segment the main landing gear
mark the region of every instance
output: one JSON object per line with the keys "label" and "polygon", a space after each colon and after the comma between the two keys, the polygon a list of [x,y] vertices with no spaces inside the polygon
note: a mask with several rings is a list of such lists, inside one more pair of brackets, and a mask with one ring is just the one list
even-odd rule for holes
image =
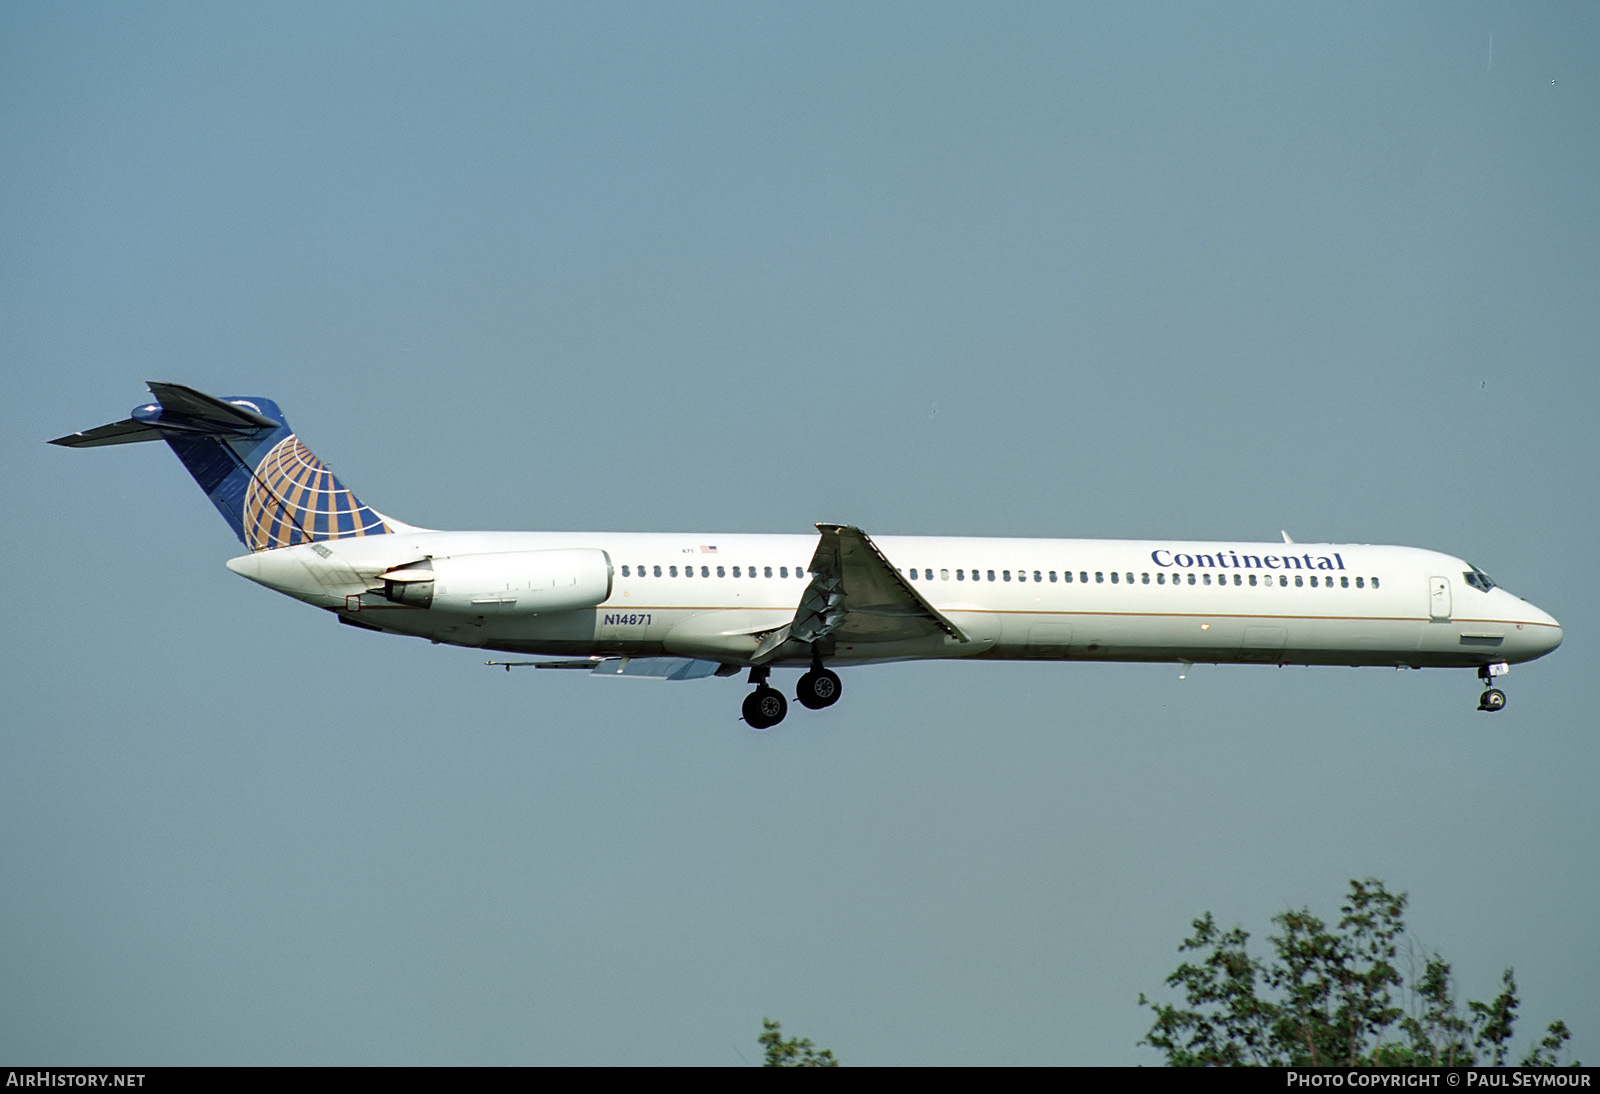
{"label": "main landing gear", "polygon": [[[756,685],[756,689],[747,696],[742,705],[743,720],[753,729],[766,730],[780,723],[787,714],[787,702],[782,694],[767,683],[771,670],[763,665],[751,668],[749,682]],[[796,695],[799,702],[808,709],[817,710],[833,705],[839,699],[842,689],[839,675],[823,667],[819,658],[814,658],[812,668],[800,677]]]}
{"label": "main landing gear", "polygon": [[[1481,694],[1478,711],[1495,712],[1503,709],[1507,701],[1505,693],[1498,688],[1490,686]],[[1505,674],[1509,669],[1509,665],[1504,663],[1483,665],[1478,672],[1478,677],[1487,685],[1492,683],[1494,677]]]}
{"label": "main landing gear", "polygon": [[803,706],[813,710],[822,709],[832,705],[839,699],[841,692],[841,681],[835,673],[822,667],[820,662],[814,662],[813,668],[802,676],[798,681],[797,698]]}
{"label": "main landing gear", "polygon": [[742,705],[743,718],[753,730],[766,730],[782,721],[787,712],[787,701],[779,691],[761,682],[754,691],[747,696]]}

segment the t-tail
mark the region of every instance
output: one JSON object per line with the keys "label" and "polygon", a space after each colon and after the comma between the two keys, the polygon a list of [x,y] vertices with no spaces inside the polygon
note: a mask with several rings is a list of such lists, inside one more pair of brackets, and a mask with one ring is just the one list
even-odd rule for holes
{"label": "t-tail", "polygon": [[68,447],[88,447],[163,440],[171,447],[243,543],[253,552],[346,537],[380,535],[405,527],[362,504],[293,434],[277,404],[265,398],[217,398],[176,383],[148,382],[156,401],[136,408],[127,419],[50,441]]}

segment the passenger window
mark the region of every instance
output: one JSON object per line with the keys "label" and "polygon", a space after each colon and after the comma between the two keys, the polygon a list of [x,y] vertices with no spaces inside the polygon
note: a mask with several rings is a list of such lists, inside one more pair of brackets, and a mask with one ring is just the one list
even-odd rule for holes
{"label": "passenger window", "polygon": [[1165,572],[1158,572],[1156,576],[1156,583],[1159,585],[1165,585]]}
{"label": "passenger window", "polygon": [[1203,585],[1209,586],[1211,583],[1211,576],[1208,572],[1202,575],[1202,581]]}
{"label": "passenger window", "polygon": [[1051,583],[1057,583],[1057,571],[1048,571],[1048,578]]}
{"label": "passenger window", "polygon": [[671,577],[678,577],[678,568],[674,565],[669,567],[669,573]]}
{"label": "passenger window", "polygon": [[1196,575],[1192,572],[1187,574],[1187,583],[1192,586],[1197,583]]}
{"label": "passenger window", "polygon": [[1295,577],[1295,583],[1296,587],[1303,587],[1304,583],[1302,576],[1297,574]]}
{"label": "passenger window", "polygon": [[662,569],[658,564],[653,567],[653,576],[658,577],[658,578],[662,576]]}
{"label": "passenger window", "polygon": [[1356,589],[1364,588],[1364,577],[1359,576],[1355,579],[1356,583]]}
{"label": "passenger window", "polygon": [[996,579],[995,571],[991,570],[987,570],[987,580],[990,582],[994,582]]}
{"label": "passenger window", "polygon": [[717,569],[717,576],[720,578],[726,577],[725,567],[719,565],[716,569]]}
{"label": "passenger window", "polygon": [[1095,579],[1096,583],[1104,583],[1104,572],[1095,572]]}
{"label": "passenger window", "polygon": [[964,570],[958,568],[955,572],[957,581],[964,581]]}
{"label": "passenger window", "polygon": [[622,567],[622,576],[627,577],[629,576],[629,567],[626,563]]}
{"label": "passenger window", "polygon": [[1257,575],[1253,573],[1249,575],[1249,585],[1253,587],[1257,585]]}
{"label": "passenger window", "polygon": [[1079,579],[1081,583],[1088,583],[1088,575],[1086,571],[1079,571]]}
{"label": "passenger window", "polygon": [[1379,579],[1375,576],[1371,578],[1371,587],[1375,589],[1379,588]]}
{"label": "passenger window", "polygon": [[1111,583],[1116,584],[1119,580],[1119,576],[1117,572],[1112,572],[1110,576]]}
{"label": "passenger window", "polygon": [[1006,582],[1011,582],[1011,571],[1009,570],[1002,571],[1003,580]]}
{"label": "passenger window", "polygon": [[764,567],[764,576],[768,578],[773,577],[773,572],[772,567],[768,566]]}
{"label": "passenger window", "polygon": [[1070,584],[1073,580],[1073,573],[1070,571],[1063,571],[1063,581]]}
{"label": "passenger window", "polygon": [[1348,576],[1341,576],[1340,583],[1341,588],[1349,588],[1349,580]]}
{"label": "passenger window", "polygon": [[784,567],[780,567],[780,576],[784,578],[788,578],[788,569],[785,565]]}
{"label": "passenger window", "polygon": [[1141,573],[1141,584],[1149,585],[1150,581],[1150,577],[1149,573]]}
{"label": "passenger window", "polygon": [[947,581],[950,579],[949,570],[942,568],[940,571],[940,580]]}

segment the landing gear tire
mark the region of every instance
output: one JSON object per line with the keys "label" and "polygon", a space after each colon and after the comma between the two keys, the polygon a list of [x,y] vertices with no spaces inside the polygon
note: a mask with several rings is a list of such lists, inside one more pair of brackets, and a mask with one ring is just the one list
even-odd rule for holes
{"label": "landing gear tire", "polygon": [[1505,693],[1498,688],[1490,688],[1482,693],[1478,709],[1482,711],[1493,712],[1503,709],[1507,701]]}
{"label": "landing gear tire", "polygon": [[806,708],[814,710],[822,709],[832,705],[839,700],[842,689],[841,682],[838,676],[830,670],[818,668],[807,672],[799,680],[797,690],[797,699]]}
{"label": "landing gear tire", "polygon": [[743,718],[749,727],[756,730],[766,730],[780,723],[787,713],[787,702],[781,693],[763,684],[745,698],[742,707]]}

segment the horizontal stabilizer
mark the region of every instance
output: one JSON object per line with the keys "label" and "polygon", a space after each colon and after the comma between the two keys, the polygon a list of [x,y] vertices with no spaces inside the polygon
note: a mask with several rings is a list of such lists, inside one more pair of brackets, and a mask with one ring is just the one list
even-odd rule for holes
{"label": "horizontal stabilizer", "polygon": [[159,429],[131,418],[54,439],[47,443],[70,447],[91,447],[161,440],[163,436]]}
{"label": "horizontal stabilizer", "polygon": [[283,423],[240,403],[246,400],[228,402],[182,385],[165,382],[146,382],[161,406],[163,421],[175,417],[187,428],[203,430],[207,427],[220,432],[250,432],[260,429],[277,430]]}
{"label": "horizontal stabilizer", "polygon": [[147,382],[158,403],[136,408],[131,418],[55,439],[48,443],[71,447],[91,447],[159,440],[176,435],[249,435],[263,430],[273,432],[283,428],[283,423],[249,405],[249,400],[228,402],[182,385],[164,382]]}
{"label": "horizontal stabilizer", "polygon": [[50,441],[64,447],[96,447],[162,439],[172,449],[241,541],[253,552],[347,537],[383,535],[400,528],[360,502],[294,435],[275,401],[258,396],[219,398],[180,384],[148,381],[154,400],[135,407],[127,419]]}

